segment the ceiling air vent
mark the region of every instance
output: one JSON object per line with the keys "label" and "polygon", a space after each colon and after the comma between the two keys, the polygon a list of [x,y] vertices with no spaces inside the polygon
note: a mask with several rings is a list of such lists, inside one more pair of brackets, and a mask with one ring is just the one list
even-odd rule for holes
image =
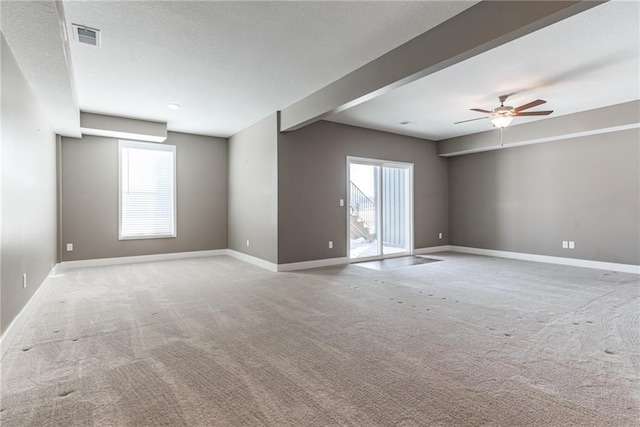
{"label": "ceiling air vent", "polygon": [[100,46],[100,30],[95,29],[80,25],[72,24],[74,40],[75,40],[81,43],[90,45],[98,47]]}

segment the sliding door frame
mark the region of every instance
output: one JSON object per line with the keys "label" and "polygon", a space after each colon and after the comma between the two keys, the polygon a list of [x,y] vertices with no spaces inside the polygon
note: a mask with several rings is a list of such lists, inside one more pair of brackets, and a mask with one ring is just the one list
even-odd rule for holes
{"label": "sliding door frame", "polygon": [[[345,184],[346,192],[346,226],[347,258],[349,263],[390,258],[413,255],[414,251],[414,217],[413,213],[414,209],[414,164],[412,163],[385,160],[352,156],[346,156],[346,180]],[[350,174],[350,164],[360,164],[380,167],[377,179],[378,180],[377,187],[380,194],[379,200],[376,204],[376,229],[378,244],[379,255],[367,257],[351,258],[351,233],[350,229],[351,221],[351,215],[350,208],[351,200],[350,183],[351,179]],[[407,234],[407,252],[389,254],[385,255],[383,248],[383,205],[385,196],[382,187],[383,167],[403,168],[408,170],[409,179],[407,184],[408,204],[407,202],[408,216],[408,222],[409,230]]]}

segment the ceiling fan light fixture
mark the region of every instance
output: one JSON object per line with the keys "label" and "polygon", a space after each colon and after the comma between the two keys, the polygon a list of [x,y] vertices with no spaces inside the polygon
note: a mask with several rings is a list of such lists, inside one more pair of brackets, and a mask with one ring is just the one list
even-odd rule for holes
{"label": "ceiling fan light fixture", "polygon": [[504,103],[509,95],[503,95],[499,97],[500,106],[489,110],[478,108],[473,108],[469,110],[485,114],[487,116],[478,118],[456,122],[453,124],[458,124],[483,119],[489,118],[495,128],[503,129],[509,126],[514,117],[525,116],[546,116],[553,113],[553,110],[539,111],[524,111],[547,102],[544,100],[538,99],[515,108],[511,106],[505,106]]}
{"label": "ceiling fan light fixture", "polygon": [[497,116],[492,118],[491,121],[495,128],[504,128],[508,126],[511,122],[513,120],[513,116],[509,115],[499,115]]}

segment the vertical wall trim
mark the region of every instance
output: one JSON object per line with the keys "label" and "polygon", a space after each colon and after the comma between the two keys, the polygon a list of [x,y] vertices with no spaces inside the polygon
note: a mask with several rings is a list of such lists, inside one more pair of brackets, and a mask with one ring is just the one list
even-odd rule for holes
{"label": "vertical wall trim", "polygon": [[57,207],[57,244],[56,263],[60,263],[62,260],[63,246],[62,235],[63,237],[62,228],[62,152],[61,154],[62,146],[62,138],[60,135],[56,135],[56,193],[57,201],[56,199]]}
{"label": "vertical wall trim", "polygon": [[275,231],[275,264],[279,264],[279,181],[279,170],[280,136],[281,110],[276,110],[276,127],[275,131],[276,135],[275,144],[275,167],[274,176],[275,184],[273,188],[275,193]]}

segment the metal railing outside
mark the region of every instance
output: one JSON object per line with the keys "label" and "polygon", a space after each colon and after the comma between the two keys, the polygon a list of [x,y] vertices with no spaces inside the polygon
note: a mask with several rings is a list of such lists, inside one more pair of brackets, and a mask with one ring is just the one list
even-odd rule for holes
{"label": "metal railing outside", "polygon": [[376,207],[374,202],[365,194],[361,191],[359,187],[352,182],[350,182],[350,209],[351,215],[358,217],[369,229],[372,234],[375,233],[375,223]]}

